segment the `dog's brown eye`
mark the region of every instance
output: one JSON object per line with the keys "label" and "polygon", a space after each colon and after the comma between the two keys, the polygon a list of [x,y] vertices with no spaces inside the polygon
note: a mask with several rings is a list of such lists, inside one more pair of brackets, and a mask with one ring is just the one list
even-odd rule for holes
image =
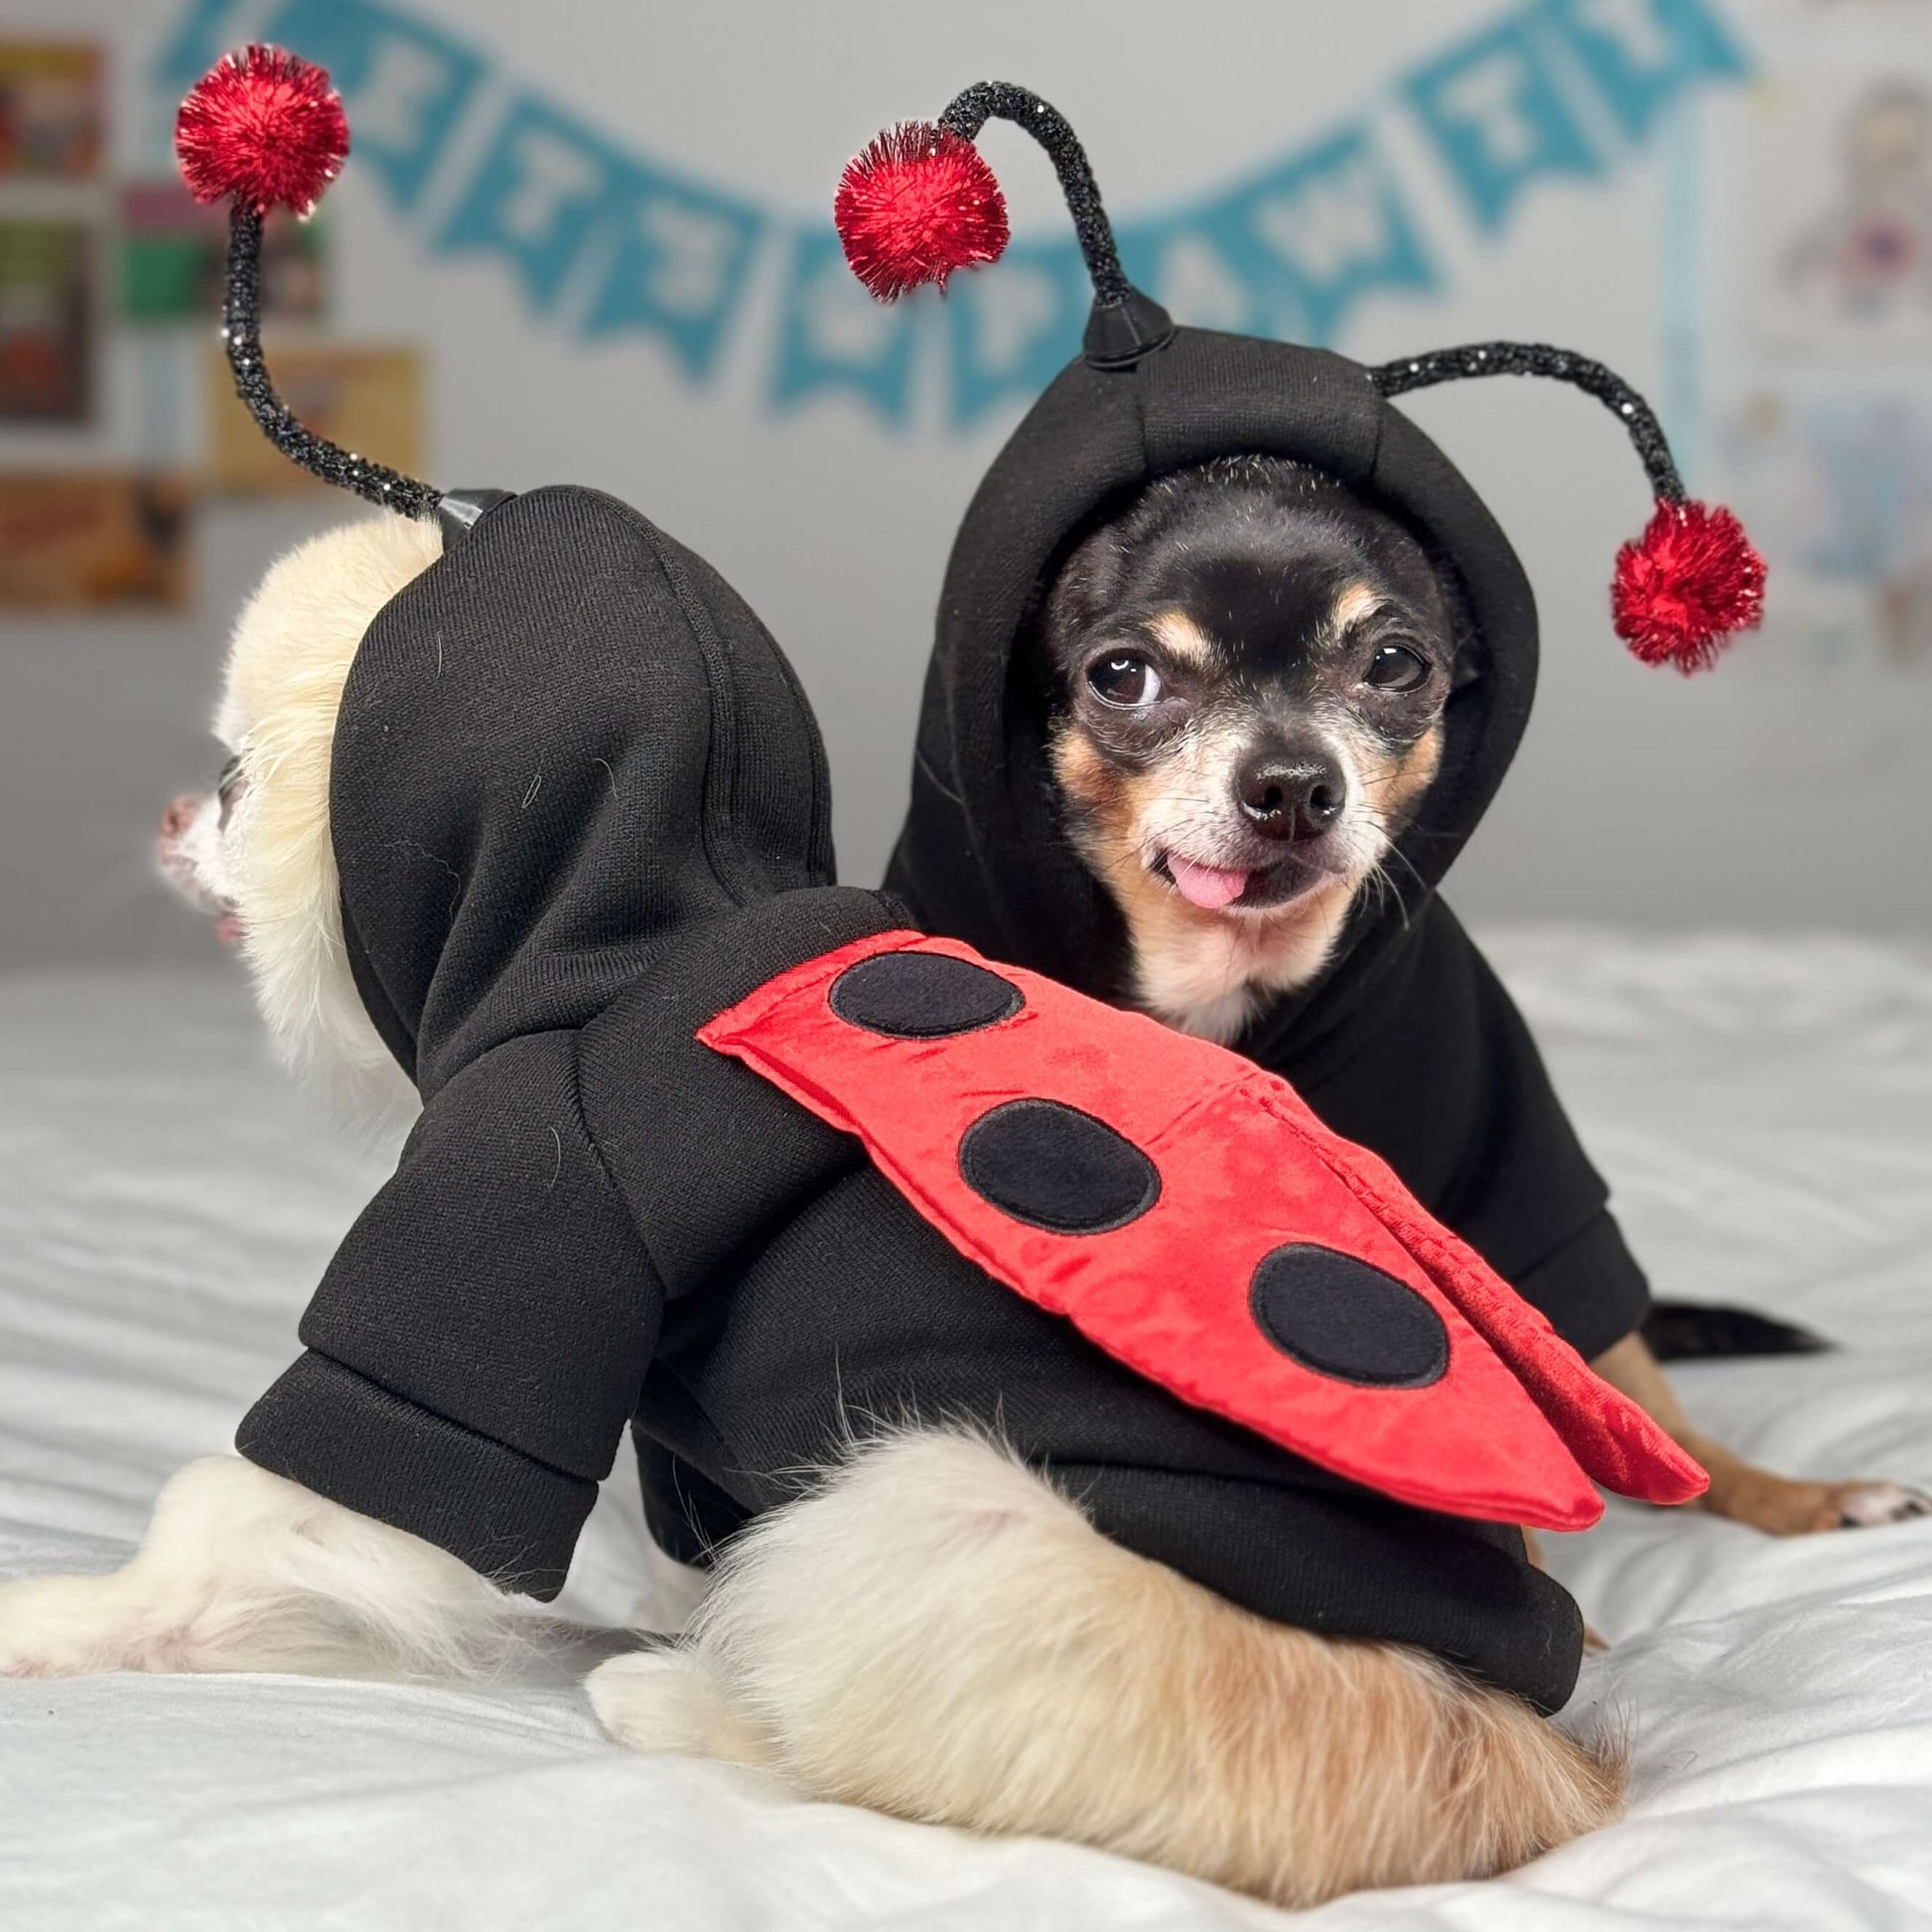
{"label": "dog's brown eye", "polygon": [[1143,707],[1153,703],[1163,692],[1162,680],[1150,662],[1139,653],[1122,651],[1111,654],[1096,661],[1087,671],[1087,682],[1106,703],[1133,708]]}
{"label": "dog's brown eye", "polygon": [[1385,644],[1376,651],[1366,670],[1364,681],[1378,690],[1400,693],[1411,692],[1421,687],[1429,675],[1429,663],[1415,651],[1403,645]]}

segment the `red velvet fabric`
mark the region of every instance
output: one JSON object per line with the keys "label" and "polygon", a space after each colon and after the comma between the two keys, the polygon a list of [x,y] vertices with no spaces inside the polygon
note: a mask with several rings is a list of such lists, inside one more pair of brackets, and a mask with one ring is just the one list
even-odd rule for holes
{"label": "red velvet fabric", "polygon": [[[904,930],[858,941],[782,973],[700,1030],[704,1043],[739,1058],[830,1124],[859,1136],[877,1165],[923,1216],[991,1276],[1073,1323],[1099,1347],[1188,1402],[1223,1416],[1325,1468],[1404,1502],[1451,1514],[1563,1530],[1587,1527],[1602,1513],[1592,1480],[1655,1503],[1685,1502],[1706,1487],[1705,1473],[1636,1407],[1599,1380],[1534,1310],[1412,1198],[1384,1163],[1326,1130],[1286,1083],[1224,1049],[1099,1003],[1032,973],[985,961],[968,946]],[[1309,1243],[1356,1258],[1408,1286],[1437,1311],[1449,1336],[1448,1370],[1428,1386],[1371,1386],[1317,1373],[1273,1345],[1250,1312],[1251,1282],[1261,1260],[1287,1243]],[[1064,1103],[1104,1121],[1152,1158],[1162,1176],[1159,1200],[1137,1219],[1108,1233],[1068,1235],[1026,1224],[981,1197],[960,1173],[959,1149],[965,1131],[991,1108],[1028,1096]],[[841,974],[864,958],[913,948],[982,965],[1022,990],[1024,1008],[992,1026],[937,1039],[887,1036],[840,1019],[828,997]]]}

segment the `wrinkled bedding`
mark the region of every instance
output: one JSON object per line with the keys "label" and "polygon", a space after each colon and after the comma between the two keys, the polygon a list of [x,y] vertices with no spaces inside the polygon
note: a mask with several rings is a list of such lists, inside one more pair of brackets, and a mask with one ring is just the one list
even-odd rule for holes
{"label": "wrinkled bedding", "polygon": [[[790,1799],[758,1773],[621,1752],[598,1734],[566,1657],[479,1690],[241,1677],[0,1682],[0,1925],[7,1928],[524,1927],[1205,1928],[1277,1922],[1257,1904],[1098,1854],[1039,1842],[994,1843]],[[1524,1004],[1660,1293],[1751,1304],[1823,1327],[1843,1345],[1829,1357],[1682,1368],[1677,1384],[1702,1423],[1753,1458],[1813,1475],[1884,1475],[1932,1488],[1932,952],[1832,941],[1658,940],[1555,930],[1489,935],[1492,956]],[[115,1565],[135,1540],[164,1476],[191,1456],[223,1449],[245,1404],[294,1352],[294,1320],[331,1246],[383,1172],[382,1150],[350,1146],[268,1064],[238,980],[100,976],[0,980],[0,1574]],[[1634,1804],[1624,1822],[1501,1881],[1341,1900],[1309,1923],[1373,1928],[1897,1927],[1932,1923],[1932,1521],[1792,1542],[1615,1503],[1592,1532],[1548,1540],[1552,1563],[1613,1647],[1588,1663],[1574,1710],[1624,1725],[1634,1746]],[[655,1623],[674,1613],[675,1582],[654,1569],[622,1467],[594,1514],[561,1608],[585,1624]]]}

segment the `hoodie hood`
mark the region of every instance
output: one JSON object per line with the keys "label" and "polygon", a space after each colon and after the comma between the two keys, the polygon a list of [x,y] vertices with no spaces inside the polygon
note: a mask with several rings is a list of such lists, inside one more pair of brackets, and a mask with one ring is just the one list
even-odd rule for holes
{"label": "hoodie hood", "polygon": [[1325,1024],[1393,952],[1495,794],[1527,723],[1537,668],[1537,626],[1532,593],[1514,552],[1471,486],[1411,421],[1379,396],[1367,368],[1324,350],[1183,328],[1130,366],[1107,369],[1077,359],[1054,380],[1000,454],[970,505],[948,564],[921,714],[910,810],[887,879],[931,928],[1104,998],[1121,994],[1126,934],[1112,903],[1074,855],[1062,831],[1046,758],[1044,692],[1028,645],[1040,597],[1074,543],[1100,517],[1157,477],[1216,458],[1257,452],[1322,470],[1406,525],[1432,556],[1470,648],[1474,674],[1449,700],[1443,764],[1390,869],[1397,891],[1378,902],[1363,895],[1321,979],[1259,1016],[1257,1031]]}
{"label": "hoodie hood", "polygon": [[426,1099],[466,1064],[513,1035],[581,1026],[695,926],[791,888],[829,884],[833,871],[827,774],[818,731],[790,668],[757,618],[714,570],[625,505],[590,488],[541,487],[497,504],[378,614],[360,643],[339,711],[331,775],[332,830],[349,962],[369,1017]]}

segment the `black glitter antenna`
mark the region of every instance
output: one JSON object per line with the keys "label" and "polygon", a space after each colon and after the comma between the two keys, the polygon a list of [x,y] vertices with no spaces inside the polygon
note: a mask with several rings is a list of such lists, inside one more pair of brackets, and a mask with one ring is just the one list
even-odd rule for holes
{"label": "black glitter antenna", "polygon": [[1610,593],[1613,627],[1641,660],[1690,672],[1708,667],[1731,636],[1761,621],[1766,568],[1732,511],[1689,498],[1660,421],[1641,394],[1605,365],[1582,354],[1541,344],[1489,341],[1397,359],[1368,369],[1369,380],[1384,399],[1461,379],[1508,375],[1545,377],[1566,383],[1598,400],[1622,424],[1649,480],[1656,503],[1644,534],[1621,546]]}
{"label": "black glitter antenna", "polygon": [[289,459],[321,479],[411,518],[437,510],[443,493],[427,483],[340,446],[303,425],[275,389],[265,363],[259,336],[262,213],[236,203],[231,210],[221,335],[237,392],[268,439]]}
{"label": "black glitter antenna", "polygon": [[942,285],[954,270],[997,260],[1010,238],[1006,206],[998,181],[973,143],[989,119],[1004,119],[1025,130],[1043,149],[1055,168],[1095,295],[1083,346],[1087,361],[1101,367],[1126,367],[1173,338],[1173,324],[1167,312],[1127,279],[1089,161],[1065,117],[1036,94],[1008,82],[979,82],[956,95],[936,122],[902,122],[879,136],[847,166],[835,200],[835,219],[850,266],[867,288],[886,301],[926,282]]}
{"label": "black glitter antenna", "polygon": [[262,236],[267,209],[280,206],[306,217],[340,170],[350,146],[345,109],[325,70],[277,48],[252,46],[223,58],[187,96],[177,120],[176,149],[184,180],[199,202],[231,204],[222,336],[237,392],[264,433],[287,458],[324,480],[406,516],[421,517],[445,506],[444,491],[333,443],[303,425],[276,391],[264,361],[259,334]]}
{"label": "black glitter antenna", "polygon": [[1505,375],[1539,376],[1566,382],[1598,400],[1622,422],[1660,502],[1683,503],[1687,495],[1662,426],[1643,396],[1605,365],[1581,354],[1540,344],[1489,342],[1434,351],[1373,366],[1368,373],[1378,392],[1387,398],[1460,379]]}

